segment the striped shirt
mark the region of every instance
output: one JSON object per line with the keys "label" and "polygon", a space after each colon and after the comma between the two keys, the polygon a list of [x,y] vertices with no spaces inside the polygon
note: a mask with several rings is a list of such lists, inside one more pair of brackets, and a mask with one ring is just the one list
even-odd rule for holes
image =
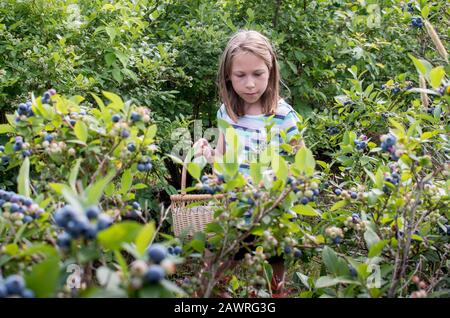
{"label": "striped shirt", "polygon": [[[267,147],[267,131],[266,126],[273,124],[269,132],[271,136],[270,145],[279,147],[283,141],[281,131],[285,131],[285,138],[284,143],[289,143],[294,135],[298,134],[298,130],[296,123],[300,120],[295,110],[282,99],[280,99],[276,114],[246,115],[238,117],[238,121],[236,123],[228,116],[225,105],[223,103],[217,113],[217,118],[227,121],[234,129],[238,136],[239,148],[238,154],[239,170],[245,174],[249,174],[249,163],[258,162],[260,153]],[[225,131],[219,126],[220,132],[225,134]],[[280,155],[287,154],[283,151],[280,151]]]}

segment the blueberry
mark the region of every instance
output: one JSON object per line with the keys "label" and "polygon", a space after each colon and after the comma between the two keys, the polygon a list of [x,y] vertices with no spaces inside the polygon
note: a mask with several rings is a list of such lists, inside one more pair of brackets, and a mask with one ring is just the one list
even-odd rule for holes
{"label": "blueberry", "polygon": [[128,143],[127,148],[130,152],[134,152],[136,149],[136,147],[134,143]]}
{"label": "blueberry", "polygon": [[0,207],[2,207],[6,201],[4,199],[0,199]]}
{"label": "blueberry", "polygon": [[28,289],[24,289],[21,294],[22,297],[25,298],[34,298],[35,296],[34,292],[32,290]]}
{"label": "blueberry", "polygon": [[134,209],[138,209],[138,210],[142,207],[140,205],[137,201],[133,201],[135,202],[132,202],[132,206]]}
{"label": "blueberry", "polygon": [[18,204],[15,203],[11,204],[10,209],[10,211],[11,213],[18,212],[20,207],[19,206]]}
{"label": "blueberry", "polygon": [[91,206],[86,209],[86,215],[90,220],[95,219],[96,219],[101,212],[99,208],[96,206]]}
{"label": "blueberry", "polygon": [[29,223],[33,221],[33,217],[29,216],[31,215],[26,215],[23,219],[24,223]]}
{"label": "blueberry", "polygon": [[350,195],[352,199],[356,199],[357,197],[357,193],[355,192],[350,192]]}
{"label": "blueberry", "polygon": [[145,171],[150,171],[152,168],[152,164],[149,162],[145,164]]}
{"label": "blueberry", "polygon": [[147,252],[150,259],[154,262],[158,264],[167,256],[167,251],[166,247],[160,244],[156,243],[150,246]]}
{"label": "blueberry", "polygon": [[56,244],[61,248],[69,248],[71,244],[72,237],[67,232],[63,232],[59,235],[58,235]]}
{"label": "blueberry", "polygon": [[20,295],[24,289],[25,287],[25,282],[23,278],[21,276],[17,275],[12,275],[8,277],[7,277],[5,281],[5,285],[8,293],[10,295]]}
{"label": "blueberry", "polygon": [[8,292],[6,286],[2,283],[0,281],[0,298],[6,298],[8,296]]}
{"label": "blueberry", "polygon": [[301,204],[306,205],[309,201],[310,200],[306,197],[302,197],[302,199],[300,201]]}
{"label": "blueberry", "polygon": [[4,152],[5,149],[3,145],[0,145],[0,152]]}
{"label": "blueberry", "polygon": [[204,183],[205,183],[209,180],[208,176],[204,175],[201,177],[201,182]]}
{"label": "blueberry", "polygon": [[296,248],[294,248],[293,253],[294,257],[298,257],[297,258],[301,257],[302,253],[300,249]]}
{"label": "blueberry", "polygon": [[51,142],[53,139],[53,135],[51,134],[46,134],[44,138],[45,141]]}
{"label": "blueberry", "polygon": [[85,229],[83,231],[83,236],[87,239],[92,239],[96,238],[97,234],[97,227],[94,225],[89,223]]}
{"label": "blueberry", "polygon": [[102,213],[98,216],[97,229],[99,231],[103,230],[109,227],[113,222],[113,220],[109,215]]}
{"label": "blueberry", "polygon": [[343,239],[339,236],[338,236],[334,238],[333,241],[334,244],[340,244],[342,240]]}
{"label": "blueberry", "polygon": [[392,89],[391,87],[391,92],[392,94],[396,94],[401,90],[397,87],[394,87]]}
{"label": "blueberry", "polygon": [[89,223],[87,219],[80,218],[78,217],[73,219],[68,222],[65,228],[68,233],[73,237],[75,238],[79,237],[88,227]]}
{"label": "blueberry", "polygon": [[139,121],[141,117],[137,112],[132,112],[131,115],[131,120],[134,122]]}
{"label": "blueberry", "polygon": [[357,277],[358,275],[356,270],[353,266],[349,266],[349,271],[351,276],[353,277]]}
{"label": "blueberry", "polygon": [[285,246],[284,249],[284,253],[286,254],[290,254],[292,252],[292,248],[289,246]]}
{"label": "blueberry", "polygon": [[143,163],[139,163],[137,166],[138,171],[142,172],[146,170],[146,165]]}
{"label": "blueberry", "polygon": [[21,142],[15,142],[13,146],[13,150],[16,151],[20,151],[22,149],[23,143]]}
{"label": "blueberry", "polygon": [[112,121],[115,123],[119,122],[121,118],[122,117],[118,114],[116,114],[112,116]]}
{"label": "blueberry", "polygon": [[249,205],[253,205],[254,204],[254,200],[252,198],[248,198],[247,201],[247,202]]}
{"label": "blueberry", "polygon": [[31,151],[29,150],[24,150],[22,153],[22,155],[25,159],[25,157],[29,157],[31,155]]}
{"label": "blueberry", "polygon": [[26,206],[28,207],[32,205],[33,204],[33,200],[32,200],[29,198],[25,198],[22,203]]}
{"label": "blueberry", "polygon": [[381,88],[383,91],[386,87],[386,85],[384,84],[383,85],[382,83]]}
{"label": "blueberry", "polygon": [[174,247],[170,246],[167,248],[167,250],[170,255],[174,255]]}
{"label": "blueberry", "polygon": [[387,147],[393,146],[396,142],[396,140],[395,136],[391,135],[388,135],[384,141],[384,143],[385,143]]}
{"label": "blueberry", "polygon": [[63,206],[65,207],[59,209],[55,212],[54,217],[56,224],[61,227],[65,227],[69,221],[76,217],[76,213],[72,208],[70,205]]}
{"label": "blueberry", "polygon": [[341,189],[337,188],[334,190],[334,193],[337,195],[341,195],[342,191]]}
{"label": "blueberry", "polygon": [[319,193],[319,189],[314,189],[313,192],[314,195],[317,196],[318,196],[320,192]]}
{"label": "blueberry", "polygon": [[145,281],[151,284],[160,282],[164,277],[165,276],[165,272],[163,268],[161,266],[157,265],[151,265],[148,269],[144,275],[144,277]]}
{"label": "blueberry", "polygon": [[179,246],[175,246],[174,249],[174,254],[177,255],[181,253],[182,252],[182,248]]}
{"label": "blueberry", "polygon": [[124,129],[125,130],[122,130],[121,134],[122,138],[128,138],[130,136],[130,132],[128,130]]}

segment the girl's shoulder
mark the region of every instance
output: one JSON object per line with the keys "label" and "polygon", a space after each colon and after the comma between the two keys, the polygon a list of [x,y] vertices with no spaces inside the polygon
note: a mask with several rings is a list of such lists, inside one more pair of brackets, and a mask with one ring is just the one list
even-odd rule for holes
{"label": "girl's shoulder", "polygon": [[292,106],[288,104],[285,100],[281,98],[278,103],[277,111],[277,115],[287,116],[290,112],[294,112],[295,114],[295,111]]}

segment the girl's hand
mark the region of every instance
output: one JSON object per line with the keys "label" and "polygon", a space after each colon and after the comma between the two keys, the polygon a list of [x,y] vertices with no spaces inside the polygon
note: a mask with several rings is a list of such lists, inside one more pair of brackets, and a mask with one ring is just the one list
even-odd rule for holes
{"label": "girl's hand", "polygon": [[194,155],[194,157],[204,156],[209,164],[214,162],[214,151],[207,140],[203,138],[200,138],[193,146],[195,150]]}

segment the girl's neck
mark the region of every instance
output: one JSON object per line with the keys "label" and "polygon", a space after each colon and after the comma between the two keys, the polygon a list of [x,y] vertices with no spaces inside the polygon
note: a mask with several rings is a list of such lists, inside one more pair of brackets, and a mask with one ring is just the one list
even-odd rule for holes
{"label": "girl's neck", "polygon": [[246,115],[259,115],[263,114],[262,109],[260,102],[257,102],[253,104],[246,104],[244,107],[244,111]]}

